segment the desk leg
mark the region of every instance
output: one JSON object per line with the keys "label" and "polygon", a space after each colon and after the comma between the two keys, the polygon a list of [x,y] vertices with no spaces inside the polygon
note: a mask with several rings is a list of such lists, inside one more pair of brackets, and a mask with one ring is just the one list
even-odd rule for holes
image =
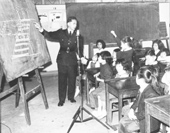
{"label": "desk leg", "polygon": [[87,77],[87,72],[86,74],[85,86],[86,90],[86,101],[87,105],[90,105],[89,94],[89,83]]}
{"label": "desk leg", "polygon": [[145,120],[146,126],[145,127],[146,133],[150,133],[150,116],[149,105],[145,104]]}
{"label": "desk leg", "polygon": [[162,123],[163,133],[166,133],[166,125]]}
{"label": "desk leg", "polygon": [[122,94],[120,94],[118,98],[119,108],[119,121],[122,117],[122,105],[123,107],[122,98]]}
{"label": "desk leg", "polygon": [[107,113],[106,118],[106,123],[110,125],[111,125],[112,117],[112,115],[110,114],[112,114],[110,106],[110,101],[108,89],[108,84],[105,84],[105,90],[106,104],[106,109]]}

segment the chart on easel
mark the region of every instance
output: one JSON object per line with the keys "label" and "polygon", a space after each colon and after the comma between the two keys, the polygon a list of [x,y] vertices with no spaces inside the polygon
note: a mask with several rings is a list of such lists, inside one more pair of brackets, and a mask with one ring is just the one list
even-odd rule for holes
{"label": "chart on easel", "polygon": [[[1,64],[2,64],[7,81],[10,81],[15,79],[51,61],[44,37],[38,32],[34,25],[34,22],[38,22],[39,21],[38,17],[36,13],[35,5],[31,2],[27,0],[13,0],[15,1],[9,0],[1,0],[0,5],[0,11],[2,12],[0,16],[0,37],[1,35],[0,44],[0,48]],[[8,7],[4,6],[8,3]]]}
{"label": "chart on easel", "polygon": [[[16,79],[18,83],[7,90],[1,91],[0,89],[0,100],[11,93],[16,92],[16,108],[19,104],[20,95],[21,97],[24,108],[25,118],[28,125],[31,125],[31,121],[29,111],[28,105],[28,101],[34,97],[34,96],[40,92],[42,96],[44,104],[46,109],[48,108],[47,98],[46,97],[44,88],[41,77],[39,71],[39,67],[41,67],[47,63],[51,61],[51,59],[47,48],[45,39],[34,26],[34,22],[39,22],[38,15],[37,16],[35,5],[29,0],[0,0],[0,13],[1,11],[0,18],[0,61],[1,65],[0,69],[3,69],[3,73],[1,70],[0,76],[4,74],[8,83]],[[35,76],[39,84],[27,92],[24,85],[23,76],[31,71],[35,71]],[[1,82],[2,82],[2,78],[0,77]]]}

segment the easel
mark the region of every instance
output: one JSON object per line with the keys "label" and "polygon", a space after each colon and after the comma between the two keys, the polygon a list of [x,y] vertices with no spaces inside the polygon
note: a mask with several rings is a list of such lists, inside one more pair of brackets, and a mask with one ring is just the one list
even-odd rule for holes
{"label": "easel", "polygon": [[[37,67],[34,71],[35,71],[35,75],[37,80],[39,84],[34,88],[27,92],[25,90],[24,85],[23,78],[22,76],[17,79],[17,84],[12,87],[9,89],[3,92],[0,92],[0,99],[1,99],[11,93],[15,91],[16,91],[16,96],[15,107],[18,107],[19,104],[20,94],[21,96],[24,107],[25,118],[28,125],[31,125],[30,115],[28,105],[28,100],[29,100],[39,92],[41,93],[45,107],[46,109],[50,108],[48,106],[47,99],[45,93],[44,88],[41,77],[39,73],[39,71]],[[3,74],[2,68],[0,68],[1,69],[0,72],[0,85],[1,85]]]}

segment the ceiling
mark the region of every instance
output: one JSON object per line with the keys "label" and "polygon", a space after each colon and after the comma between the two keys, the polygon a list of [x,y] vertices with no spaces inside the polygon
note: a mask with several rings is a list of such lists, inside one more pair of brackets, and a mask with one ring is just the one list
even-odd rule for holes
{"label": "ceiling", "polygon": [[65,4],[67,2],[71,3],[69,2],[75,2],[75,0],[31,0],[37,5],[43,5],[41,4],[45,5],[43,4],[47,5],[60,4]]}

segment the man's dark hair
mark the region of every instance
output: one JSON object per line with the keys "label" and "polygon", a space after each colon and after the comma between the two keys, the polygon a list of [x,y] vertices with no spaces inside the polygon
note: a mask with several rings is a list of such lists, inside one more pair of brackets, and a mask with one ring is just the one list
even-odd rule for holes
{"label": "man's dark hair", "polygon": [[75,20],[78,21],[76,17],[74,16],[70,16],[69,18],[68,16],[67,23],[73,21],[71,20]]}
{"label": "man's dark hair", "polygon": [[75,16],[71,16],[67,18],[67,23],[71,22],[72,20],[76,20],[77,22],[77,26],[75,30],[78,30],[79,28],[79,23],[76,17]]}

